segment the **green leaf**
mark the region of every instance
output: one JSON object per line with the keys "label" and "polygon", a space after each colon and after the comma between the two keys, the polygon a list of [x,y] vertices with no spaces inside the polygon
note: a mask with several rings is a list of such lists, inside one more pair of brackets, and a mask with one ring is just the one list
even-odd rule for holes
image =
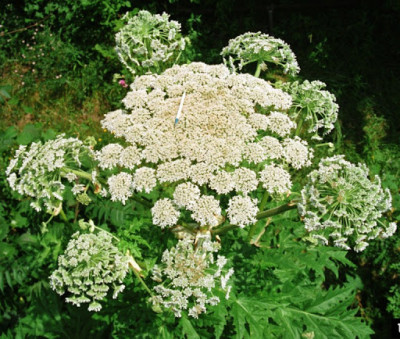
{"label": "green leaf", "polygon": [[47,130],[42,132],[41,135],[42,139],[45,141],[52,140],[50,139],[55,139],[57,135],[57,132],[52,129],[47,129]]}
{"label": "green leaf", "polygon": [[[258,303],[253,299],[248,298],[244,296],[241,296],[237,298],[232,297],[231,311],[230,313],[233,317],[233,323],[235,327],[236,333],[236,338],[264,338],[263,334],[264,332],[263,327],[263,323],[267,323],[260,320],[266,315],[259,311],[263,308],[260,308]],[[249,332],[246,329],[246,324],[248,324]]]}
{"label": "green leaf", "polygon": [[187,338],[196,339],[200,339],[200,337],[194,328],[190,321],[186,316],[187,315],[183,314],[179,322],[179,324],[182,328],[183,333],[187,335]]}
{"label": "green leaf", "polygon": [[22,107],[25,113],[30,114],[34,113],[33,112],[33,108],[28,106],[22,105]]}
{"label": "green leaf", "polygon": [[7,258],[8,260],[15,256],[17,253],[17,251],[15,247],[10,244],[3,242],[1,242],[0,245],[0,258]]}
{"label": "green leaf", "polygon": [[17,138],[17,142],[22,145],[27,145],[34,141],[38,140],[40,137],[41,133],[41,129],[31,124],[27,124],[24,128],[23,130]]}

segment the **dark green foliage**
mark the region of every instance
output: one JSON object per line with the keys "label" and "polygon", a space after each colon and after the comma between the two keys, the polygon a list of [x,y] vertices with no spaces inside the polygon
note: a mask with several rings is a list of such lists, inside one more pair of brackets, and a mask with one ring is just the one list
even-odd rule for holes
{"label": "dark green foliage", "polygon": [[[165,249],[176,241],[173,236],[152,225],[149,208],[138,202],[123,204],[101,200],[93,194],[90,206],[77,205],[71,199],[66,221],[58,216],[46,225],[50,216],[33,213],[28,200],[10,192],[4,172],[17,145],[53,139],[65,122],[51,115],[58,112],[74,124],[68,132],[83,135],[93,131],[88,122],[117,107],[126,90],[112,82],[114,73],[123,73],[113,49],[114,37],[121,15],[135,6],[159,13],[167,10],[172,19],[182,21],[183,33],[193,41],[187,59],[221,63],[220,51],[230,39],[247,31],[266,31],[288,42],[297,54],[304,78],[323,80],[336,95],[340,106],[340,119],[333,134],[327,138],[350,160],[367,162],[372,175],[380,175],[383,185],[392,191],[394,209],[387,214],[391,221],[400,221],[400,159],[398,119],[399,96],[398,33],[399,7],[392,1],[352,3],[347,8],[308,6],[304,2],[274,1],[273,24],[268,19],[269,3],[258,1],[243,2],[222,0],[130,2],[124,0],[52,1],[36,0],[10,3],[0,12],[0,61],[2,77],[0,84],[0,112],[2,124],[0,135],[0,338],[249,338],[368,338],[372,333],[370,325],[380,337],[387,337],[391,318],[400,317],[400,239],[397,233],[392,239],[372,243],[363,254],[356,256],[332,247],[313,247],[301,239],[306,235],[294,212],[289,219],[275,217],[260,238],[251,245],[246,243],[247,234],[240,230],[224,238],[222,252],[235,264],[235,287],[228,301],[221,293],[221,303],[199,319],[187,318],[175,319],[172,313],[157,313],[152,310],[143,288],[133,275],[126,280],[127,289],[115,300],[107,300],[102,311],[96,314],[67,304],[49,288],[48,279],[73,232],[79,229],[76,222],[79,218],[92,219],[101,227],[114,233],[121,239],[120,248],[131,252],[143,268],[143,277],[150,286],[149,271]],[[328,148],[317,148],[316,158],[330,155]],[[34,123],[44,117],[46,129]],[[86,114],[95,110],[99,114],[80,119]],[[143,195],[142,199],[154,201],[156,197]],[[96,139],[106,137],[96,130]],[[130,80],[127,73],[120,76]]]}

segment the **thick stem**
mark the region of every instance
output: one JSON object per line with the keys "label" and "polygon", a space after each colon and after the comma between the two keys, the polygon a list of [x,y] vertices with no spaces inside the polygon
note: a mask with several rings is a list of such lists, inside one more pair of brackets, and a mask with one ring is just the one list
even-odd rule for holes
{"label": "thick stem", "polygon": [[299,120],[297,124],[297,127],[295,133],[296,136],[300,136],[299,135],[301,131],[302,126],[304,121],[304,117],[301,115]]}
{"label": "thick stem", "polygon": [[140,282],[148,293],[153,297],[153,293],[152,292],[145,283],[140,275],[140,271],[142,270],[128,250],[126,254],[129,258],[128,264],[134,273],[137,278],[138,278]]}
{"label": "thick stem", "polygon": [[265,191],[265,192],[262,199],[259,207],[259,211],[263,211],[268,200],[269,195],[268,191]]}
{"label": "thick stem", "polygon": [[149,202],[141,198],[134,195],[133,194],[131,198],[135,201],[145,206],[150,208],[154,206]]}
{"label": "thick stem", "polygon": [[256,70],[254,76],[258,78],[260,76],[261,70],[261,66],[262,62],[260,61],[258,61]]}
{"label": "thick stem", "polygon": [[256,215],[257,220],[258,219],[262,219],[265,218],[278,214],[282,213],[289,210],[297,208],[297,203],[296,201],[292,201],[284,205],[279,206],[275,208],[260,212]]}
{"label": "thick stem", "polygon": [[90,226],[92,226],[96,229],[100,231],[108,233],[108,234],[118,242],[121,240],[110,232],[104,229],[93,224]]}
{"label": "thick stem", "polygon": [[[288,203],[275,208],[260,212],[255,216],[258,220],[280,214],[289,210],[297,208],[297,202],[299,201],[292,201]],[[239,226],[230,224],[211,230],[212,235],[223,234],[233,229],[239,228]]]}
{"label": "thick stem", "polygon": [[64,209],[61,209],[59,214],[63,221],[68,222],[67,216],[66,215],[63,210]]}
{"label": "thick stem", "polygon": [[215,235],[219,234],[223,234],[233,229],[239,228],[239,226],[235,225],[228,224],[228,225],[223,226],[219,228],[213,229],[211,231],[212,234]]}
{"label": "thick stem", "polygon": [[72,173],[76,175],[81,178],[88,179],[86,180],[92,181],[92,176],[91,174],[84,171],[73,169],[66,167],[67,168],[62,168],[62,170],[65,174],[70,173]]}
{"label": "thick stem", "polygon": [[153,297],[154,296],[152,292],[148,287],[142,278],[137,270],[132,267],[132,270],[137,278],[138,278],[140,282],[145,289],[150,295],[151,296]]}

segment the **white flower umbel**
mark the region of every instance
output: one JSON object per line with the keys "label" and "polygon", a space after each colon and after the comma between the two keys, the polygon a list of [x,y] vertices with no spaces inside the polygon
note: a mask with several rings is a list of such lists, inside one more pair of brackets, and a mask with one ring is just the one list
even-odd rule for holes
{"label": "white flower umbel", "polygon": [[104,169],[111,169],[119,164],[120,160],[121,153],[122,153],[124,149],[121,145],[112,143],[114,144],[109,144],[105,146],[99,151],[96,152],[96,158],[99,162],[99,167],[103,168]]}
{"label": "white flower umbel", "polygon": [[152,299],[153,305],[162,306],[173,311],[176,317],[181,317],[183,312],[187,311],[189,316],[196,318],[201,314],[206,312],[208,305],[217,305],[220,301],[219,297],[214,294],[216,290],[221,289],[228,294],[230,287],[227,283],[233,272],[232,268],[224,274],[227,261],[225,257],[218,255],[216,260],[214,253],[220,248],[219,243],[211,241],[209,234],[205,234],[197,238],[195,245],[192,238],[185,238],[179,241],[176,246],[164,252],[162,258],[162,264],[154,266],[153,273],[153,279],[163,283],[154,287],[156,294]]}
{"label": "white flower umbel", "polygon": [[131,17],[128,12],[122,19],[126,23],[116,35],[116,51],[121,62],[134,74],[142,74],[148,72],[159,72],[175,63],[178,59],[185,47],[185,41],[180,33],[181,25],[177,22],[169,19],[169,15],[165,13],[161,15],[155,14],[143,10]]}
{"label": "white flower umbel", "polygon": [[288,44],[281,40],[260,32],[255,33],[249,32],[230,40],[228,45],[223,49],[221,54],[224,59],[224,63],[230,66],[234,71],[241,70],[246,65],[250,63],[256,63],[262,65],[265,70],[268,63],[277,65],[282,68],[285,74],[296,75],[300,70],[295,54],[293,53]]}
{"label": "white flower umbel", "polygon": [[140,150],[134,145],[133,145],[126,147],[120,154],[119,161],[119,165],[129,169],[131,170],[141,163],[141,155]]}
{"label": "white flower umbel", "polygon": [[382,220],[383,213],[391,209],[391,195],[388,189],[384,190],[377,175],[372,181],[368,178],[368,169],[364,164],[355,165],[345,160],[343,156],[336,156],[321,160],[319,168],[311,172],[308,177],[308,183],[301,192],[302,201],[298,204],[299,212],[303,219],[306,228],[312,235],[317,234],[332,238],[334,245],[344,248],[352,247],[357,251],[362,251],[368,244],[367,240],[373,239],[379,236],[387,237],[393,234],[396,228],[394,223],[388,224]]}
{"label": "white flower umbel", "polygon": [[307,133],[313,134],[315,138],[322,138],[317,134],[321,130],[323,131],[322,135],[325,135],[331,132],[337,119],[339,107],[336,101],[336,97],[331,93],[324,89],[327,85],[320,81],[310,81],[306,80],[301,84],[297,81],[283,84],[282,88],[292,96],[293,100],[293,105],[289,112],[290,116],[298,122],[306,126]]}
{"label": "white flower umbel", "polygon": [[306,167],[311,165],[311,160],[313,157],[313,150],[308,147],[308,143],[304,140],[301,140],[297,135],[294,139],[288,138],[284,140],[283,145],[283,155],[285,159],[293,168],[297,169],[301,169],[302,167]]}
{"label": "white flower umbel", "polygon": [[256,215],[258,211],[257,203],[257,199],[252,199],[247,196],[234,196],[229,202],[229,206],[227,210],[227,215],[229,220],[232,225],[237,225],[242,228],[248,225],[254,224],[257,220]]}
{"label": "white flower umbel", "polygon": [[38,211],[44,209],[51,213],[59,213],[65,187],[72,182],[79,186],[77,173],[84,173],[84,178],[79,178],[79,180],[87,180],[91,181],[91,177],[89,173],[81,171],[82,161],[85,158],[91,161],[94,157],[92,150],[81,141],[75,138],[65,138],[63,134],[52,140],[50,140],[43,144],[40,142],[34,142],[29,147],[25,146],[20,146],[6,170],[7,179],[9,184],[12,189],[22,195],[27,196],[32,198],[31,207]]}
{"label": "white flower umbel", "polygon": [[260,177],[260,181],[265,189],[272,195],[281,195],[290,193],[291,188],[292,184],[290,174],[286,170],[279,166],[277,166],[273,165],[266,165],[263,170],[259,172]]}
{"label": "white flower umbel", "polygon": [[[133,175],[133,187],[135,191],[149,193],[154,189],[162,189],[161,198],[173,199],[178,209],[185,209],[192,213],[182,213],[202,225],[214,226],[219,223],[221,214],[225,214],[221,207],[227,208],[227,204],[212,203],[211,211],[206,212],[206,208],[200,208],[208,198],[210,204],[214,198],[210,195],[207,199],[194,195],[186,199],[182,197],[183,187],[178,190],[177,186],[189,182],[205,194],[210,190],[219,195],[229,195],[225,201],[236,195],[256,195],[255,191],[259,188],[258,173],[266,163],[291,166],[296,169],[309,165],[312,153],[300,138],[290,139],[294,134],[295,123],[285,114],[291,105],[291,96],[279,89],[275,89],[266,81],[247,74],[232,74],[225,65],[209,65],[202,63],[192,63],[187,65],[177,66],[168,69],[162,74],[149,74],[136,77],[127,96],[123,101],[127,111],[120,110],[111,112],[104,117],[103,126],[116,135],[123,137],[125,142],[131,145],[121,150],[117,165]],[[121,156],[132,146],[132,157]]]}
{"label": "white flower umbel", "polygon": [[232,173],[221,170],[222,171],[219,171],[214,175],[210,178],[210,182],[209,184],[210,188],[214,189],[218,194],[226,194],[230,192],[234,189],[234,183]]}
{"label": "white flower umbel", "polygon": [[296,128],[296,124],[285,114],[278,112],[272,112],[267,116],[268,120],[268,129],[279,136],[282,137],[288,136],[291,132],[292,129]]}
{"label": "white flower umbel", "polygon": [[58,261],[58,268],[50,275],[50,284],[51,288],[61,295],[67,293],[65,301],[73,304],[79,307],[82,304],[88,304],[88,311],[99,311],[102,307],[99,301],[105,298],[110,290],[113,290],[113,299],[126,287],[122,283],[128,270],[128,258],[119,252],[118,248],[114,245],[112,236],[104,231],[101,231],[96,234],[81,234],[77,231],[71,238],[63,255],[59,256]]}
{"label": "white flower umbel", "polygon": [[221,214],[221,208],[219,204],[219,201],[212,196],[201,196],[196,202],[196,204],[190,209],[193,213],[192,214],[192,218],[198,222],[202,226],[218,226]]}
{"label": "white flower umbel", "polygon": [[157,201],[151,210],[152,214],[153,222],[156,225],[161,226],[159,227],[164,228],[167,226],[174,226],[177,222],[179,218],[180,213],[175,207],[172,200],[165,198]]}
{"label": "white flower umbel", "polygon": [[174,202],[180,207],[184,207],[188,209],[189,209],[193,208],[197,201],[200,197],[200,191],[199,187],[195,185],[190,182],[186,182],[186,183],[179,184],[175,189],[174,193],[173,194]]}
{"label": "white flower umbel", "polygon": [[141,191],[145,191],[146,193],[150,193],[156,185],[157,183],[154,169],[147,167],[142,167],[137,170],[136,171],[133,176],[133,186],[135,190],[141,192]]}
{"label": "white flower umbel", "polygon": [[265,136],[257,143],[264,148],[265,153],[269,159],[281,159],[283,155],[283,147],[279,140],[278,139],[271,136]]}
{"label": "white flower umbel", "polygon": [[258,184],[257,176],[255,172],[247,168],[237,168],[233,174],[233,179],[235,190],[242,193],[246,194],[250,192],[255,190],[257,188]]}
{"label": "white flower umbel", "polygon": [[108,182],[109,192],[111,196],[111,201],[120,201],[123,205],[133,193],[133,189],[132,185],[133,181],[132,179],[132,175],[124,172],[112,176],[108,178]]}

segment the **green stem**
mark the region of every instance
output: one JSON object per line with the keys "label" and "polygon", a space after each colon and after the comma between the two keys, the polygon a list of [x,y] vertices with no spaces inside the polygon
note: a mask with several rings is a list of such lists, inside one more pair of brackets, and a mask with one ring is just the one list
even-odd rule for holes
{"label": "green stem", "polygon": [[285,212],[289,210],[297,208],[297,201],[292,201],[288,203],[277,207],[275,208],[260,212],[256,215],[257,220],[258,219],[261,219],[269,217],[275,215]]}
{"label": "green stem", "polygon": [[[154,296],[152,292],[148,287],[140,275],[137,269],[130,263],[131,268],[135,275],[139,280],[142,285],[145,289],[152,297]],[[132,256],[131,258],[133,260],[134,260]]]}
{"label": "green stem", "polygon": [[90,226],[92,226],[100,231],[106,232],[107,233],[117,241],[119,242],[120,240],[119,238],[115,236],[110,232],[104,229],[93,224]]}
{"label": "green stem", "polygon": [[223,226],[219,228],[213,229],[212,228],[211,232],[213,235],[222,234],[227,232],[233,229],[239,228],[239,226],[235,225],[228,224],[228,225]]}
{"label": "green stem", "polygon": [[65,174],[70,173],[72,173],[78,176],[79,177],[84,178],[88,180],[92,181],[92,176],[91,174],[84,171],[73,169],[65,167],[61,169]]}
{"label": "green stem", "polygon": [[150,208],[154,206],[149,202],[141,198],[134,195],[133,194],[131,198],[135,201],[145,206]]}
{"label": "green stem", "polygon": [[151,296],[153,297],[154,296],[152,292],[145,283],[144,281],[141,277],[139,273],[135,270],[134,271],[133,269],[134,273],[141,283],[145,289],[150,295]]}
{"label": "green stem", "polygon": [[263,211],[268,200],[269,195],[268,191],[265,191],[265,192],[262,199],[259,207],[259,211]]}
{"label": "green stem", "polygon": [[[64,209],[61,209],[59,214],[60,214],[61,217],[63,221],[68,222],[67,216],[66,215],[63,210]],[[51,220],[50,218],[49,222]]]}
{"label": "green stem", "polygon": [[[289,210],[297,208],[297,204],[298,202],[299,201],[295,200],[286,204],[279,206],[275,208],[260,212],[255,216],[258,220],[279,214],[280,214]],[[233,229],[239,228],[239,226],[230,224],[224,226],[216,228],[211,230],[212,235],[223,234]],[[250,229],[249,234],[251,231]]]}
{"label": "green stem", "polygon": [[257,62],[257,66],[254,76],[257,78],[259,78],[261,71],[261,66],[262,62],[260,61]]}
{"label": "green stem", "polygon": [[[259,207],[259,211],[263,211],[268,200],[269,194],[267,191],[265,191]],[[250,242],[257,228],[256,223],[255,223],[251,225],[247,236],[247,241]]]}
{"label": "green stem", "polygon": [[299,120],[297,124],[297,127],[295,132],[295,136],[299,136],[299,135],[301,131],[302,126],[304,121],[304,117],[301,115]]}

